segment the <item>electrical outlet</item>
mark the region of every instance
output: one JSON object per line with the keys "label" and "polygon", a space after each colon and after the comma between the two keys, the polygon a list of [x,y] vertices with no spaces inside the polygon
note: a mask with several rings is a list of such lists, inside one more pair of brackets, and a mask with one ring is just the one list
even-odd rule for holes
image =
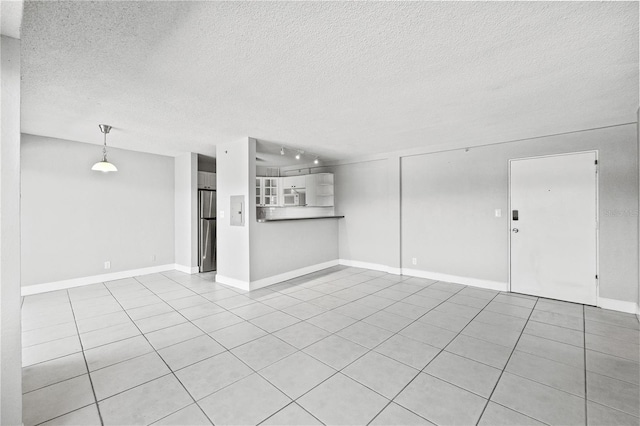
{"label": "electrical outlet", "polygon": [[151,261],[154,262],[156,261],[156,255],[154,254],[155,255],[151,255]]}
{"label": "electrical outlet", "polygon": [[417,258],[412,258],[412,263],[413,265],[417,265]]}
{"label": "electrical outlet", "polygon": [[110,266],[110,261],[105,261],[104,264],[104,269],[110,269],[111,265]]}

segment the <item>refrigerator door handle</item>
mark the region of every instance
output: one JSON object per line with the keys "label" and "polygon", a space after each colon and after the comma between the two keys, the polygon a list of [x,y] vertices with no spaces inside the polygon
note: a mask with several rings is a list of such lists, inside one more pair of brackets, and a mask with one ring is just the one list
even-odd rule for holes
{"label": "refrigerator door handle", "polygon": [[205,233],[206,234],[205,245],[204,243],[203,253],[203,257],[201,258],[205,259],[207,258],[207,254],[209,243],[209,239],[210,231],[209,229],[210,225],[208,220],[206,221],[205,221],[207,229]]}

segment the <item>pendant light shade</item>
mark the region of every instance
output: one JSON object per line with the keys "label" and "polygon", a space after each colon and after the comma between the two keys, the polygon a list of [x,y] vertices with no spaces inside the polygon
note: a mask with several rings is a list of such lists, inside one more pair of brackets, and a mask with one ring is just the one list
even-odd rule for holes
{"label": "pendant light shade", "polygon": [[118,171],[117,167],[111,163],[107,161],[101,161],[99,162],[98,162],[93,165],[91,170],[95,171],[108,172],[114,172]]}
{"label": "pendant light shade", "polygon": [[112,127],[108,125],[104,124],[100,124],[99,127],[101,131],[104,135],[104,139],[103,152],[102,160],[96,163],[92,167],[92,171],[98,171],[106,173],[109,172],[115,172],[118,170],[115,165],[107,161],[106,140],[106,135],[108,134]]}

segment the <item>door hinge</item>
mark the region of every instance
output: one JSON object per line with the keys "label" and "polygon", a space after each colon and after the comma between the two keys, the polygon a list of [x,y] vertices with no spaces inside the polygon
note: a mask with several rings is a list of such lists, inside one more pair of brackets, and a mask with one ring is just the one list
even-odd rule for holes
{"label": "door hinge", "polygon": [[598,278],[598,275],[596,273],[595,277],[597,281]]}

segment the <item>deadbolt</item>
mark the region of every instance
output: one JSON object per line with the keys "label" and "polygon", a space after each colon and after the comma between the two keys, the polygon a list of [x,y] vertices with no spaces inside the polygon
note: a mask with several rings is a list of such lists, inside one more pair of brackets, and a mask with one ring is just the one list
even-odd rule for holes
{"label": "deadbolt", "polygon": [[515,233],[518,233],[519,231],[519,229],[518,228],[514,228],[511,230]]}

